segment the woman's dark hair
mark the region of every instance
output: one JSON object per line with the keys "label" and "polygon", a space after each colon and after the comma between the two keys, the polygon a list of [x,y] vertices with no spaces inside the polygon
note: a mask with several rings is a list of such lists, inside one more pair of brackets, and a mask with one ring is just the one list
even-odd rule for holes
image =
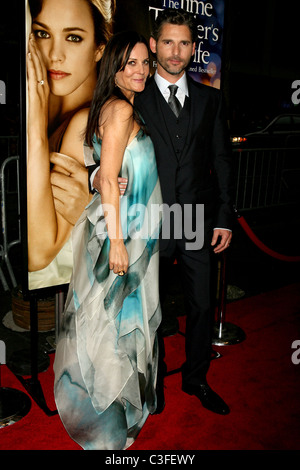
{"label": "woman's dark hair", "polygon": [[[136,31],[125,31],[116,34],[112,37],[105,48],[103,55],[101,59],[99,74],[90,109],[85,138],[88,145],[92,148],[92,143],[94,134],[98,135],[99,119],[99,115],[103,105],[112,97],[124,100],[132,105],[115,83],[115,77],[117,72],[124,70],[133,49],[137,43],[141,43],[146,46],[150,57],[150,53],[146,39]],[[144,125],[133,105],[133,117],[139,124],[144,131]]]}
{"label": "woman's dark hair", "polygon": [[[90,9],[93,19],[94,23],[95,37],[95,43],[98,47],[102,44],[106,44],[110,38],[112,34],[112,29],[113,17],[115,10],[115,0],[82,0],[87,3]],[[43,0],[29,0],[29,6],[32,18],[35,19],[41,11],[43,4]]]}
{"label": "woman's dark hair", "polygon": [[157,42],[161,34],[162,27],[166,24],[181,25],[187,26],[190,30],[192,38],[192,42],[196,42],[198,33],[196,23],[193,16],[188,12],[182,9],[174,9],[170,8],[172,9],[167,9],[160,11],[156,19],[152,30],[151,35]]}

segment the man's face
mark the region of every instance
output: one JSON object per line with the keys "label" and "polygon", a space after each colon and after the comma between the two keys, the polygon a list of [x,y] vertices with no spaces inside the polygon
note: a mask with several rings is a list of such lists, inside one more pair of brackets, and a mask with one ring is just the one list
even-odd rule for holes
{"label": "man's face", "polygon": [[167,23],[162,27],[161,34],[156,42],[151,36],[150,41],[150,47],[152,52],[156,54],[157,60],[157,69],[159,74],[164,78],[170,82],[176,82],[183,74],[185,69],[189,63],[195,51],[195,45],[192,41],[191,33],[188,27],[184,25],[175,25]]}

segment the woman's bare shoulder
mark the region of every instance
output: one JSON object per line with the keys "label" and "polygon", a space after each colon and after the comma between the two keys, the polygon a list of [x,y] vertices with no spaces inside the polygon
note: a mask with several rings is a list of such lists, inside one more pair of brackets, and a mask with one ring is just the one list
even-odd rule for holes
{"label": "woman's bare shoulder", "polygon": [[110,120],[114,120],[118,121],[127,120],[133,116],[133,109],[130,103],[124,100],[117,98],[112,98],[106,102],[102,109],[102,116],[104,121]]}
{"label": "woman's bare shoulder", "polygon": [[83,108],[75,113],[71,119],[65,132],[62,143],[61,147],[60,152],[75,158],[81,163],[84,164],[83,149],[83,143],[84,143],[86,127],[89,113],[89,108]]}
{"label": "woman's bare shoulder", "polygon": [[69,123],[68,128],[70,127],[74,130],[73,131],[77,129],[81,129],[85,130],[86,128],[90,108],[83,108],[79,110],[78,110],[72,117]]}

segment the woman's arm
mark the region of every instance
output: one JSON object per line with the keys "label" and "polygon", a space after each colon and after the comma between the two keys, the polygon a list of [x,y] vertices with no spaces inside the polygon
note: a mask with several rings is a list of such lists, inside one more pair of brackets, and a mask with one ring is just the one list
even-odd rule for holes
{"label": "woman's arm", "polygon": [[104,123],[100,128],[100,134],[102,139],[101,156],[101,161],[99,173],[99,188],[108,230],[108,235],[110,239],[110,246],[109,265],[110,269],[117,273],[122,270],[126,272],[128,268],[128,255],[125,246],[121,227],[120,214],[120,193],[118,181],[118,177],[121,167],[125,150],[133,131],[134,123],[132,115],[132,108],[128,103],[118,100],[109,103],[106,107],[100,120]]}
{"label": "woman's arm", "polygon": [[[63,246],[69,237],[73,226],[56,212],[50,180],[50,158],[48,138],[48,106],[49,88],[47,82],[47,74],[41,57],[34,40],[29,40],[29,54],[27,63],[28,83],[28,148],[27,171],[27,197],[28,219],[28,265],[29,271],[35,271],[43,268],[51,262]],[[82,141],[81,136],[76,129],[79,123],[74,121],[74,125],[69,124],[70,132],[73,128],[74,136],[73,153],[68,155],[83,159]],[[42,79],[44,80],[44,84],[37,83]],[[83,131],[85,124],[81,123]],[[67,150],[67,144],[62,151]]]}

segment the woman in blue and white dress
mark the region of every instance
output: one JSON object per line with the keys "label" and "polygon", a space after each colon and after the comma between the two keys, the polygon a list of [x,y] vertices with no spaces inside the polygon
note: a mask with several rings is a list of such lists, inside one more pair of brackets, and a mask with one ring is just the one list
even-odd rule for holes
{"label": "woman in blue and white dress", "polygon": [[[88,119],[84,148],[85,165],[100,163],[100,193],[96,193],[75,226],[72,236],[74,258],[73,273],[62,321],[61,332],[57,346],[54,366],[55,376],[55,399],[62,422],[72,438],[85,449],[124,449],[133,443],[149,414],[154,412],[156,407],[155,385],[156,381],[158,352],[156,333],[161,319],[158,283],[158,270],[159,256],[158,249],[162,202],[153,144],[134,108],[134,95],[143,90],[149,73],[149,51],[145,39],[133,31],[115,35],[106,46],[101,62],[101,69]],[[68,135],[71,155],[79,154],[83,125],[87,118],[87,111],[83,110],[73,122]],[[119,175],[129,180],[124,195],[120,197],[118,181]]]}

